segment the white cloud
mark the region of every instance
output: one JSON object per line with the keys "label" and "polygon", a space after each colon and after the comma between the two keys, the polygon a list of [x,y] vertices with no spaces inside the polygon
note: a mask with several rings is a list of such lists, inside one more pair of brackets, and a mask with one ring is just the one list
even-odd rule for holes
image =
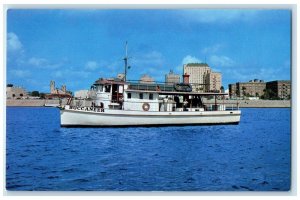
{"label": "white cloud", "polygon": [[236,63],[235,61],[230,58],[226,56],[220,56],[214,55],[210,57],[209,60],[210,65],[220,67],[218,66],[223,67],[230,67],[235,65]]}
{"label": "white cloud", "polygon": [[50,63],[50,61],[46,59],[42,58],[39,58],[33,57],[28,60],[28,64],[29,64],[35,67],[46,69],[55,69],[63,65],[61,64],[63,63]]}
{"label": "white cloud", "polygon": [[150,65],[153,66],[160,66],[164,64],[164,59],[163,55],[159,52],[155,51],[151,51],[146,53],[138,54],[132,58],[132,65],[139,65],[141,67],[146,67]]}
{"label": "white cloud", "polygon": [[73,68],[70,68],[62,70],[57,70],[52,73],[51,74],[53,78],[62,79],[62,78],[65,79],[67,77],[72,79],[75,80],[78,78],[86,79],[90,77],[91,72],[85,71],[81,70],[83,71],[78,71],[71,69]]}
{"label": "white cloud", "polygon": [[199,59],[193,56],[189,55],[188,55],[184,57],[182,61],[182,64],[195,63],[199,63],[203,62]]}
{"label": "white cloud", "polygon": [[85,69],[88,70],[92,70],[92,71],[97,69],[99,66],[97,62],[93,61],[88,61],[85,65]]}
{"label": "white cloud", "polygon": [[18,69],[14,70],[10,70],[11,75],[18,78],[25,78],[30,76],[31,74],[30,72],[26,70],[21,70]]}
{"label": "white cloud", "polygon": [[15,33],[11,32],[7,34],[7,50],[11,52],[15,52],[23,50],[23,46],[18,37]]}
{"label": "white cloud", "polygon": [[35,66],[39,66],[48,65],[48,61],[46,59],[33,57],[29,59],[28,62],[29,64]]}
{"label": "white cloud", "polygon": [[52,73],[53,77],[58,78],[62,78],[64,76],[62,71],[56,71]]}
{"label": "white cloud", "polygon": [[210,54],[218,52],[224,45],[220,44],[216,44],[208,47],[203,48],[201,52],[204,54]]}
{"label": "white cloud", "polygon": [[254,21],[257,17],[258,13],[258,11],[254,10],[241,10],[243,9],[237,10],[231,10],[227,9],[229,10],[188,10],[180,12],[179,15],[185,19],[195,21],[201,23],[229,23],[240,20],[241,21],[248,21],[253,19]]}

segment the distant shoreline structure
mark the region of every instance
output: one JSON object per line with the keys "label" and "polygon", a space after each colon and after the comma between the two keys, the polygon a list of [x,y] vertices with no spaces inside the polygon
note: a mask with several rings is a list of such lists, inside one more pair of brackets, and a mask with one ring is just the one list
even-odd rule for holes
{"label": "distant shoreline structure", "polygon": [[[291,101],[289,100],[237,100],[224,100],[225,105],[226,103],[231,104],[239,102],[239,107],[244,108],[290,108],[291,106]],[[59,100],[53,100],[55,99],[50,100],[46,99],[37,99],[33,100],[23,99],[14,100],[8,99],[10,100],[6,100],[6,106],[9,107],[15,107],[13,106],[20,107],[44,107],[48,105],[52,105],[59,104]],[[73,100],[75,105],[76,104],[82,104],[86,106],[90,106],[92,101],[90,100]],[[61,105],[66,105],[67,101],[67,99],[63,99],[61,103],[63,104]],[[209,102],[214,100],[206,100],[206,102]]]}

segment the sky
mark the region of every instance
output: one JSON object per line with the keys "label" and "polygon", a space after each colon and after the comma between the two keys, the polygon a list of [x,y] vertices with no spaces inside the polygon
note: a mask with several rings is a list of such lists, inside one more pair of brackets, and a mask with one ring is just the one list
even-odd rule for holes
{"label": "sky", "polygon": [[129,68],[127,77],[128,80],[138,80],[144,74],[148,74],[157,81],[164,81],[165,76],[171,69],[182,76],[184,63],[206,62],[214,72],[222,72],[222,84],[226,89],[230,83],[245,82],[254,79],[258,79],[266,81],[279,80],[290,80],[291,62],[291,10],[255,9],[251,10],[245,9],[184,9],[131,10],[119,9],[115,10],[105,9],[88,9],[84,10],[76,9],[8,9],[7,14],[6,53],[6,79],[8,83],[23,87],[28,91],[50,92],[50,80],[54,80],[57,88],[65,84],[68,90],[75,91],[83,89],[89,89],[94,82],[101,77],[105,78],[116,77],[118,73],[124,73],[125,42],[128,41]]}

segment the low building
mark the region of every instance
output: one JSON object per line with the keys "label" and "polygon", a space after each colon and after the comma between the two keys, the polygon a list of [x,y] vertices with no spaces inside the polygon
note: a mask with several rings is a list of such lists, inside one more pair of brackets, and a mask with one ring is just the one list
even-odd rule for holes
{"label": "low building", "polygon": [[267,82],[266,83],[262,80],[254,79],[255,80],[251,80],[248,82],[238,82],[235,84],[229,84],[229,92],[230,98],[243,97],[262,97],[268,99],[290,99],[291,95],[291,82],[288,80],[278,80]]}
{"label": "low building", "polygon": [[266,83],[266,89],[269,93],[270,96],[268,97],[273,98],[286,99],[290,99],[291,95],[291,82],[287,80],[277,80],[275,81],[271,81]]}
{"label": "low building", "polygon": [[244,82],[240,82],[236,83],[237,93],[239,97],[250,97],[248,96],[255,97],[259,97],[263,95],[266,87],[266,83],[264,81],[255,79],[254,81]]}
{"label": "low building", "polygon": [[260,97],[263,95],[266,88],[266,84],[263,80],[253,79],[255,80],[251,80],[248,82],[238,82],[235,84],[229,84],[229,90],[230,98],[243,97]]}
{"label": "low building", "polygon": [[25,89],[21,87],[17,87],[12,85],[13,84],[7,84],[6,91],[6,98],[9,99],[20,99],[27,98],[28,96],[28,95]]}
{"label": "low building", "polygon": [[89,90],[78,90],[80,91],[76,91],[74,94],[74,97],[78,99],[85,99],[89,98]]}
{"label": "low building", "polygon": [[155,83],[154,79],[148,75],[146,74],[144,74],[140,79],[139,83],[140,82],[141,83],[145,83],[148,84],[146,83],[150,84]]}

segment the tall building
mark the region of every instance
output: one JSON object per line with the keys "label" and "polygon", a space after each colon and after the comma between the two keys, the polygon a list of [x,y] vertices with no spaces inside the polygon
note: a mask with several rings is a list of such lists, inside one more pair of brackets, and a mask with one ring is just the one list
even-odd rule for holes
{"label": "tall building", "polygon": [[148,82],[148,84],[155,83],[153,78],[146,74],[144,74],[140,79],[140,81],[138,82],[147,84]]}
{"label": "tall building", "polygon": [[175,83],[180,83],[180,75],[176,74],[174,74],[173,70],[172,71],[171,69],[169,73],[165,75],[165,82],[169,85],[173,85]]}
{"label": "tall building", "polygon": [[206,84],[206,78],[207,74],[211,72],[211,70],[209,66],[205,63],[188,63],[190,64],[185,64],[183,67],[183,74],[187,74],[190,75],[189,80],[191,84]]}
{"label": "tall building", "polygon": [[190,64],[185,64],[183,67],[183,74],[187,74],[190,75],[189,81],[193,88],[193,91],[203,92],[208,91],[220,91],[221,85],[222,87],[222,77],[221,73],[217,72],[213,72],[210,68],[208,64],[204,63],[188,63]]}
{"label": "tall building", "polygon": [[221,73],[217,72],[211,72],[207,74],[206,78],[207,88],[206,86],[206,91],[210,91],[219,92],[221,91],[222,82],[222,78]]}
{"label": "tall building", "polygon": [[287,80],[278,80],[274,81],[268,82],[266,84],[266,88],[270,93],[270,98],[290,99],[291,95],[291,82]]}

